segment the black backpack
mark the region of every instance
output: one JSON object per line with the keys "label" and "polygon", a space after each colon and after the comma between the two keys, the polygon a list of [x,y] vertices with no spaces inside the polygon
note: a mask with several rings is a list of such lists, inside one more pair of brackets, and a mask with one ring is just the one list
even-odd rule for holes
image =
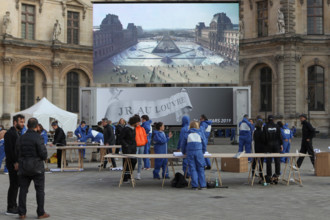
{"label": "black backpack", "polygon": [[171,182],[171,186],[174,187],[179,188],[183,188],[188,186],[188,183],[185,178],[184,175],[180,174],[182,173],[177,172],[175,175],[174,179]]}

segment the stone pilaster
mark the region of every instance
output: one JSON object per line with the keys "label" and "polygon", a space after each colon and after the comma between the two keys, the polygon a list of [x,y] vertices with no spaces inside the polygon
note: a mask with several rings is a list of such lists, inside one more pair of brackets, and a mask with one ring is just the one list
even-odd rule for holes
{"label": "stone pilaster", "polygon": [[61,62],[52,62],[53,77],[52,94],[52,98],[51,100],[54,105],[59,106],[61,97],[59,95],[60,91],[60,84],[59,80],[60,74],[60,70]]}
{"label": "stone pilaster", "polygon": [[276,93],[277,99],[277,115],[284,115],[284,55],[277,55],[276,54],[275,59],[277,63],[277,68],[278,72],[277,74],[278,78],[277,83],[277,95]]}
{"label": "stone pilaster", "polygon": [[3,107],[2,118],[5,119],[9,119],[10,117],[10,113],[16,112],[15,111],[15,103],[16,97],[12,96],[14,95],[17,94],[12,92],[11,74],[12,70],[12,66],[13,58],[11,57],[3,57],[2,62],[3,60],[3,68],[4,72],[3,73],[4,77],[3,88]]}

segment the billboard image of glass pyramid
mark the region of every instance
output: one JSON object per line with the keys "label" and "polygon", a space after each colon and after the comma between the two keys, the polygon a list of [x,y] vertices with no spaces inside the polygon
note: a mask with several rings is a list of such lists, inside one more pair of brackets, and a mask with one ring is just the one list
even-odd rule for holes
{"label": "billboard image of glass pyramid", "polygon": [[162,39],[158,44],[153,50],[152,53],[181,53],[180,49],[177,46],[174,42],[170,37],[169,35],[164,35]]}

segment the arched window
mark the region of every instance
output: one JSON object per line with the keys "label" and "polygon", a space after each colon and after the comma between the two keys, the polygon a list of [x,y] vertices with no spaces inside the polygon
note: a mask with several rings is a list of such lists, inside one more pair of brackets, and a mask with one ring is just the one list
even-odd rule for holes
{"label": "arched window", "polygon": [[320,66],[316,65],[308,67],[308,98],[307,96],[308,103],[308,107],[310,111],[324,111],[324,68]]}
{"label": "arched window", "polygon": [[272,72],[270,68],[269,67],[265,67],[260,70],[260,111],[272,111]]}
{"label": "arched window", "polygon": [[307,34],[312,34],[316,35],[317,34],[323,34],[323,0],[307,0]]}
{"label": "arched window", "polygon": [[79,77],[78,73],[74,72],[69,72],[67,75],[67,110],[71,112],[79,112]]}
{"label": "arched window", "polygon": [[34,76],[34,72],[32,69],[28,68],[25,68],[21,70],[21,81],[20,100],[20,109],[23,110],[33,105],[34,103],[34,81],[35,83]]}

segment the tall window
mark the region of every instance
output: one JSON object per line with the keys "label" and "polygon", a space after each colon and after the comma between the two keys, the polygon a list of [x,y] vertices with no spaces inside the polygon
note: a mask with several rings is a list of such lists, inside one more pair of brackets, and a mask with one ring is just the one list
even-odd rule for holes
{"label": "tall window", "polygon": [[310,111],[324,111],[324,68],[320,66],[316,65],[312,66],[311,65],[308,69],[308,106]]}
{"label": "tall window", "polygon": [[258,16],[257,20],[258,26],[258,37],[261,37],[268,36],[268,1],[259,1],[261,2],[257,2],[257,10]]}
{"label": "tall window", "polygon": [[68,11],[67,17],[68,15],[67,22],[67,43],[70,44],[79,44],[79,14],[78,12],[74,12]]}
{"label": "tall window", "polygon": [[22,4],[21,23],[21,34],[22,38],[27,39],[33,40],[34,38],[35,20],[35,6],[30,5]]}
{"label": "tall window", "polygon": [[323,0],[308,0],[307,3],[307,34],[323,34]]}
{"label": "tall window", "polygon": [[260,74],[260,111],[272,111],[272,72],[270,68],[269,67],[265,67],[261,69]]}
{"label": "tall window", "polygon": [[78,73],[74,72],[69,72],[67,75],[67,110],[73,112],[79,112],[79,105],[78,107],[79,101],[79,77]]}
{"label": "tall window", "polygon": [[20,109],[23,110],[33,105],[34,103],[34,72],[32,69],[28,68],[25,68],[21,70],[21,82]]}

